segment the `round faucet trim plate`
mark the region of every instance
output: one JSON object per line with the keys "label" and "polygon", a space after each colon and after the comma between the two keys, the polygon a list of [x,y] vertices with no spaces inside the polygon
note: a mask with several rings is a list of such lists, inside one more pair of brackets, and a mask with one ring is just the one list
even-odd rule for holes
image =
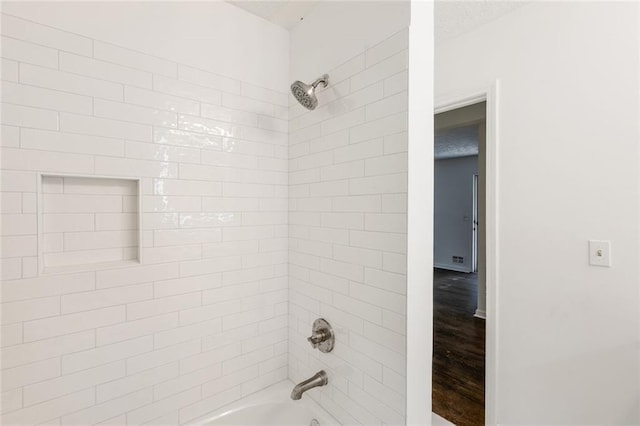
{"label": "round faucet trim plate", "polygon": [[335,336],[331,326],[324,318],[319,318],[314,321],[312,328],[312,335],[307,339],[312,346],[313,347],[318,349],[322,352],[325,353],[331,352],[334,346],[335,340]]}

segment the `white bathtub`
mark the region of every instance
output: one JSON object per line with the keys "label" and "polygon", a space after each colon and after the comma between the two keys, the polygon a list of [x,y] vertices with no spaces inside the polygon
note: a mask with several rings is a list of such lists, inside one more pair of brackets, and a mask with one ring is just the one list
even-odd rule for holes
{"label": "white bathtub", "polygon": [[[295,384],[289,380],[285,380],[240,400],[230,404],[215,411],[196,422],[191,424],[191,426],[275,426],[337,426],[341,424],[308,396],[304,394],[302,400],[294,401],[290,399],[290,394]],[[432,412],[432,426],[453,426],[453,424]],[[315,419],[318,423],[311,423]],[[309,392],[313,392],[312,388]]]}
{"label": "white bathtub", "polygon": [[[303,395],[301,400],[294,401],[290,399],[290,393],[294,386],[293,382],[285,380],[215,411],[208,416],[195,424],[202,426],[217,426],[221,425],[240,426],[310,426],[314,418],[317,422],[313,426],[335,426],[341,424],[307,395]],[[309,392],[313,392],[312,388]]]}

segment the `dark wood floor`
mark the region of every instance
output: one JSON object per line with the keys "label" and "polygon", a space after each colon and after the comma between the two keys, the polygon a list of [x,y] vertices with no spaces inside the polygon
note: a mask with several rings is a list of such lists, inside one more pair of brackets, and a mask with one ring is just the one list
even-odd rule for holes
{"label": "dark wood floor", "polygon": [[485,321],[473,316],[477,305],[477,274],[471,274],[435,269],[434,274],[434,351],[433,358],[432,399],[433,411],[458,426],[475,426],[484,424],[484,383],[485,361]]}

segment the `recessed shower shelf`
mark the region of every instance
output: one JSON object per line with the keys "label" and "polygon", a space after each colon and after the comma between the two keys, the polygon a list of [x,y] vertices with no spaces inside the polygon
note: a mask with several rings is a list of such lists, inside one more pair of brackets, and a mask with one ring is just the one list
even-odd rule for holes
{"label": "recessed shower shelf", "polygon": [[38,179],[38,260],[40,274],[53,274],[115,268],[140,263],[141,220],[140,215],[140,180],[136,178],[104,177],[53,174],[39,174]]}

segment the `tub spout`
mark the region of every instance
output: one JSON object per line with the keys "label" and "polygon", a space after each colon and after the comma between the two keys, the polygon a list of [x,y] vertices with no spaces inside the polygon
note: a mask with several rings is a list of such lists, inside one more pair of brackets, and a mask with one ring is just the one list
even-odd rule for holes
{"label": "tub spout", "polygon": [[293,400],[297,400],[301,399],[303,393],[315,387],[323,386],[328,384],[328,378],[326,373],[323,369],[310,378],[297,384],[292,390],[291,397]]}

